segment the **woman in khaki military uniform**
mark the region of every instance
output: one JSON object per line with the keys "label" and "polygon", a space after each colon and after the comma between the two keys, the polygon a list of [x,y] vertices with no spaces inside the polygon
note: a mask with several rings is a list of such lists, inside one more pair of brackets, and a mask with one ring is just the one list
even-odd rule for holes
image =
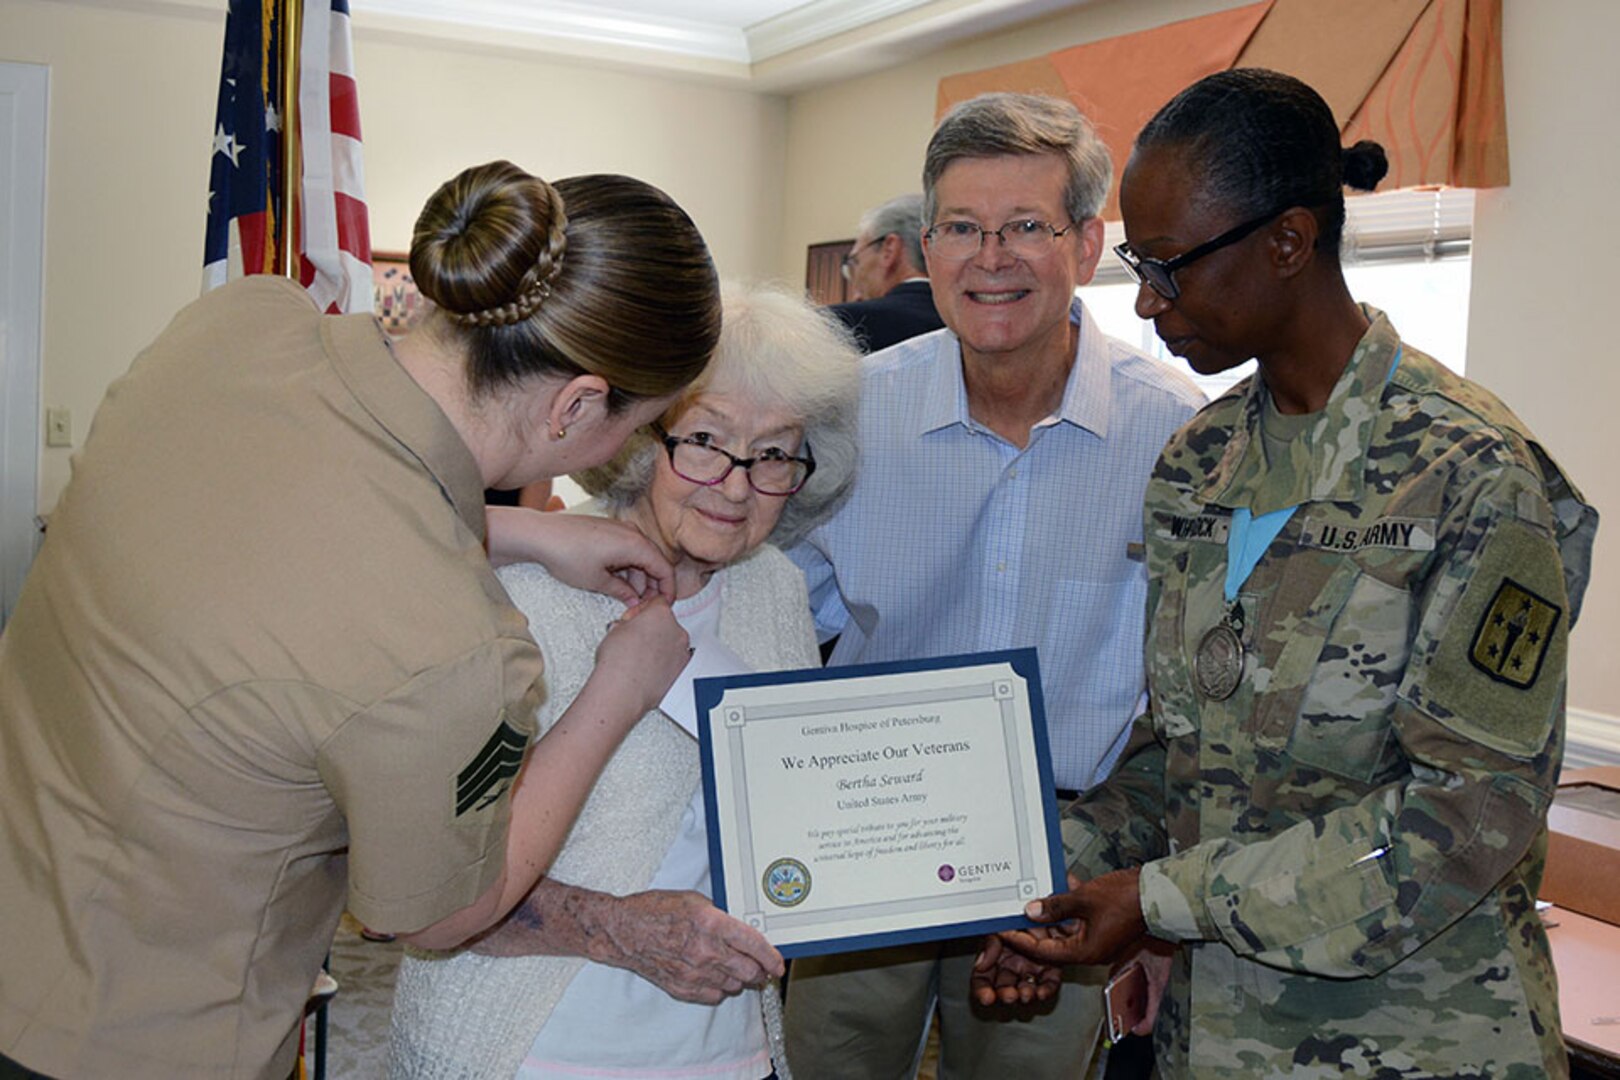
{"label": "woman in khaki military uniform", "polygon": [[[705,368],[719,331],[718,281],[692,221],[663,192],[624,176],[582,176],[550,184],[504,161],[467,170],[436,191],[418,221],[410,255],[413,277],[433,307],[405,339],[390,343],[371,316],[326,316],[289,280],[255,276],[216,290],[183,310],[107,395],[0,646],[0,1074],[22,1067],[52,1076],[284,1078],[292,1070],[302,1006],[345,906],[371,928],[445,948],[488,928],[529,891],[555,855],[605,760],[688,660],[688,641],[662,597],[643,602],[604,637],[595,657],[613,677],[588,679],[569,717],[534,740],[543,658],[486,557],[485,487],[511,488],[603,462]],[[633,600],[638,590],[615,570],[673,585],[669,564],[645,538],[615,523],[546,515],[542,559],[559,579]]]}
{"label": "woman in khaki military uniform", "polygon": [[1127,241],[1116,250],[1139,284],[1137,310],[1196,371],[1213,374],[1255,357],[1260,372],[1205,409],[1169,441],[1148,488],[1145,527],[1150,587],[1148,658],[1151,702],[1114,777],[1069,808],[1063,825],[1076,888],[1035,905],[1052,930],[1004,936],[985,949],[976,992],[986,999],[1049,996],[1051,972],[1007,950],[1048,963],[1117,962],[1151,941],[1174,954],[1169,980],[1153,1027],[1161,1070],[1170,1076],[1565,1076],[1551,955],[1533,903],[1542,872],[1546,813],[1561,759],[1568,632],[1578,612],[1597,517],[1508,408],[1401,339],[1384,314],[1351,300],[1338,263],[1344,185],[1371,190],[1387,169],[1376,143],[1342,149],[1330,109],[1310,87],[1279,73],[1250,69],[1212,75],[1179,94],[1141,132],[1121,186]]}

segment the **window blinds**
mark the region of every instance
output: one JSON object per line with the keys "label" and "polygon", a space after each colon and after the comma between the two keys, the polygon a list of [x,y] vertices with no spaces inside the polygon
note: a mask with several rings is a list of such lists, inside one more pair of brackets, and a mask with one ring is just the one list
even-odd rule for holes
{"label": "window blinds", "polygon": [[[1461,188],[1427,188],[1348,196],[1346,200],[1347,218],[1341,254],[1346,265],[1363,265],[1381,262],[1412,262],[1469,256],[1470,251],[1475,191]],[[1108,221],[1105,228],[1106,257],[1100,260],[1094,283],[1103,285],[1129,282],[1129,278],[1112,253],[1113,246],[1125,240],[1122,222]]]}

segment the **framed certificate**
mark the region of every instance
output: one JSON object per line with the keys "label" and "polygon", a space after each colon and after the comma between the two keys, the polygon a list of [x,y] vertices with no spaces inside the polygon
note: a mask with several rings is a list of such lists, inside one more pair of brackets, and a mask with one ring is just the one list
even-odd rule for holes
{"label": "framed certificate", "polygon": [[1022,907],[1065,882],[1036,656],[1033,648],[908,662],[698,679],[694,684],[715,903],[762,932],[786,956],[834,952],[1028,926]]}

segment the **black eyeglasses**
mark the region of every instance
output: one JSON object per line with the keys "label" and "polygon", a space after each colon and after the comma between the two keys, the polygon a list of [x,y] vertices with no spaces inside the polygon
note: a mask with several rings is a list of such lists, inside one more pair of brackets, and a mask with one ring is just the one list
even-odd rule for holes
{"label": "black eyeglasses", "polygon": [[1056,240],[1072,230],[1075,224],[1059,229],[1047,222],[1033,219],[1020,219],[1007,222],[995,230],[986,229],[974,222],[962,220],[943,221],[930,227],[924,234],[934,255],[948,260],[959,261],[971,258],[979,252],[988,236],[997,236],[1008,253],[1021,258],[1038,258],[1050,251]]}
{"label": "black eyeglasses", "polygon": [[1175,272],[1216,251],[1239,241],[1279,216],[1291,207],[1284,207],[1245,222],[1167,261],[1140,255],[1126,242],[1115,246],[1113,250],[1134,282],[1139,285],[1145,283],[1165,300],[1178,300],[1180,289],[1173,276]]}
{"label": "black eyeglasses", "polygon": [[853,266],[858,255],[863,251],[875,245],[880,244],[891,234],[885,234],[856,247],[842,257],[840,264],[840,271],[842,276],[846,281],[850,278]]}
{"label": "black eyeglasses", "polygon": [[708,442],[707,435],[681,437],[670,435],[661,425],[653,424],[652,429],[665,445],[673,471],[684,480],[704,486],[714,486],[723,482],[736,467],[743,467],[751,489],[762,495],[785,497],[795,493],[802,488],[816,468],[816,462],[807,443],[802,456],[791,456],[774,446],[751,458],[740,458]]}

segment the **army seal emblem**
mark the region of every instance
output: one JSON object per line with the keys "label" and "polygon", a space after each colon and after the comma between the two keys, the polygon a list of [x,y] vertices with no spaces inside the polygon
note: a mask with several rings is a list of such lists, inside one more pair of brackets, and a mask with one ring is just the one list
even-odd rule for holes
{"label": "army seal emblem", "polygon": [[766,897],[774,904],[780,907],[792,907],[801,903],[808,896],[811,886],[810,874],[804,864],[793,858],[781,858],[769,864],[762,878],[762,884]]}

